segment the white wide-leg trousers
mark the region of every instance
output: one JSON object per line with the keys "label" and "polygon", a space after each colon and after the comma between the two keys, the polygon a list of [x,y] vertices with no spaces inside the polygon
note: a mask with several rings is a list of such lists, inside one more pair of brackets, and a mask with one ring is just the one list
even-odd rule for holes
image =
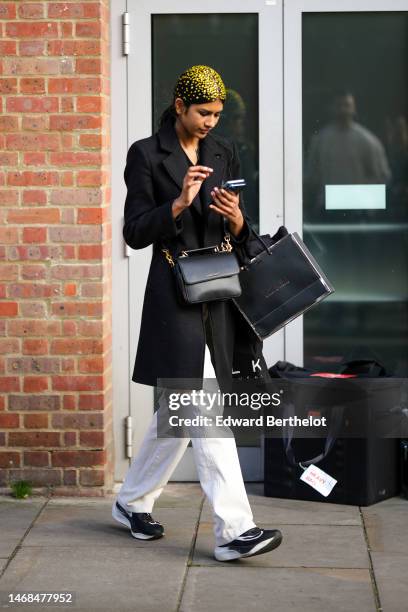
{"label": "white wide-leg trousers", "polygon": [[[193,453],[201,486],[212,508],[213,513],[215,541],[218,546],[234,540],[239,535],[255,526],[244,484],[235,441],[231,431],[231,437],[191,437]],[[154,502],[158,498],[184,453],[191,438],[185,437],[157,438],[157,413],[155,413],[143,440],[138,454],[133,458],[117,497],[118,502],[131,512],[152,512]],[[216,378],[212,364],[208,347],[206,345],[204,367],[204,378]]]}

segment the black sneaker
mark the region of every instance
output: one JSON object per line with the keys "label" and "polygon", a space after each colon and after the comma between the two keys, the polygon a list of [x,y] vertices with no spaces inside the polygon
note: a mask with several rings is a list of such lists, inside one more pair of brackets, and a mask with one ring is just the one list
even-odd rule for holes
{"label": "black sneaker", "polygon": [[131,535],[136,538],[145,540],[154,539],[158,539],[164,535],[164,529],[162,525],[153,519],[150,513],[133,513],[126,511],[117,501],[113,504],[112,511],[112,517],[122,524],[130,528]]}
{"label": "black sneaker", "polygon": [[270,530],[266,530],[255,527],[240,535],[240,536],[233,541],[215,548],[214,555],[217,560],[222,561],[228,561],[262,554],[270,551],[278,547],[282,541],[282,534],[278,529]]}

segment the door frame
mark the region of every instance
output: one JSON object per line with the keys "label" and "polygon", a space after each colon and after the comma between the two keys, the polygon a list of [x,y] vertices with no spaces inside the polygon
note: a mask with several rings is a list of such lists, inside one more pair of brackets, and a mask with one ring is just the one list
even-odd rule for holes
{"label": "door frame", "polygon": [[123,223],[123,206],[126,195],[126,188],[123,178],[124,161],[126,157],[128,141],[127,133],[128,129],[126,105],[127,77],[127,59],[122,53],[122,15],[126,10],[126,0],[116,0],[110,3],[110,55],[111,69],[110,73],[111,87],[111,202],[112,238],[112,407],[114,455],[115,459],[114,470],[114,481],[117,483],[122,481],[130,463],[125,453],[125,441],[124,422],[129,413],[130,400],[129,366],[128,286],[128,268],[123,245],[122,229]]}
{"label": "door frame", "polygon": [[[259,78],[259,161],[260,175],[268,178],[260,181],[260,232],[273,232],[284,222],[283,205],[283,156],[282,152],[283,134],[282,57],[282,4],[273,0],[269,2],[248,0],[209,0],[206,4],[205,13],[259,13],[259,76],[270,74],[270,79]],[[151,59],[151,14],[192,13],[203,13],[203,5],[189,0],[178,0],[176,12],[168,0],[127,0],[130,26],[130,53],[128,57],[128,108],[133,110],[128,115],[128,146],[136,140],[151,135],[152,116]],[[136,290],[129,289],[130,310],[133,315],[129,328],[134,348],[137,344],[145,281],[151,256],[151,247],[136,252],[128,248],[130,278],[137,273],[140,281]],[[144,429],[153,412],[153,396],[139,385],[133,383],[129,390],[131,414],[137,415],[137,426],[140,431]],[[240,447],[238,451],[241,459],[244,478],[248,480],[263,480],[263,448],[259,447]],[[264,352],[267,362],[271,364],[284,357],[284,333],[283,329],[264,343]],[[173,475],[173,480],[193,480],[197,479],[191,448],[189,448]],[[135,350],[129,350],[128,372],[133,370]],[[140,418],[140,408],[143,403],[144,415]],[[138,447],[134,444],[135,453]]]}

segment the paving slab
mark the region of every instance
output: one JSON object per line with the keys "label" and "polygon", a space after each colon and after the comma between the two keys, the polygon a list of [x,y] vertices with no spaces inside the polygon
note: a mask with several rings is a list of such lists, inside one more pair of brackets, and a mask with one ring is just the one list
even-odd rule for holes
{"label": "paving slab", "polygon": [[0,558],[5,558],[11,555],[13,551],[40,510],[46,503],[46,498],[20,500],[4,497],[0,498]]}
{"label": "paving slab", "polygon": [[[155,503],[154,508],[163,507],[196,507],[200,506],[203,498],[203,492],[199,483],[193,482],[185,482],[181,483],[171,482],[165,486],[163,491]],[[112,499],[117,496],[121,485],[119,483],[114,486],[115,491],[115,495],[112,496]]]}
{"label": "paving slab", "polygon": [[204,495],[200,485],[196,483],[169,483],[164,489],[160,497],[156,500],[154,508],[171,508],[169,507],[179,508],[183,507],[200,508]]}
{"label": "paving slab", "polygon": [[[201,487],[198,483],[168,483],[165,487],[162,493],[156,501],[154,508],[163,507],[198,507],[201,505],[203,494]],[[117,495],[120,488],[119,483],[114,487],[116,491],[114,494],[110,494],[103,497],[81,497],[65,496],[51,497],[49,500],[49,505],[70,506],[88,506],[88,507],[112,504]]]}
{"label": "paving slab", "polygon": [[365,508],[361,508],[367,532],[368,539],[371,550],[379,552],[408,554],[408,500],[395,497]]}
{"label": "paving slab", "polygon": [[252,609],[261,612],[314,612],[320,611],[343,612],[375,612],[376,609],[368,570],[356,569],[303,569],[255,568],[242,567],[243,560],[221,567],[191,567],[187,575],[186,585],[179,612],[218,612],[222,610],[238,612],[247,612]]}
{"label": "paving slab", "polygon": [[384,612],[402,612],[408,609],[408,554],[405,555],[393,553],[382,553],[372,552],[372,558],[373,568],[376,579],[380,599]]}
{"label": "paving slab", "polygon": [[[66,547],[26,547],[20,550],[10,564],[0,582],[1,593],[19,591],[74,592],[76,596],[76,603],[68,608],[78,611],[89,612],[104,610],[123,612],[129,611],[152,612],[175,610],[184,574],[188,551],[183,550],[154,550],[150,541],[150,548],[142,551],[138,548],[113,546],[85,547],[70,548]],[[48,611],[66,609],[67,606],[48,606],[41,608]],[[13,610],[28,610],[27,605],[13,606]],[[0,609],[6,607],[2,604]]]}
{"label": "paving slab", "polygon": [[[232,610],[239,612],[253,609],[278,612],[314,612],[328,609],[332,612],[376,611],[369,569],[369,559],[361,516],[367,529],[374,572],[384,612],[401,612],[406,609],[408,598],[408,500],[395,497],[365,508],[353,506],[263,497],[263,483],[249,483],[247,489],[255,519],[263,528],[282,528],[284,541],[276,551],[250,559],[229,563],[219,563],[213,557],[214,542],[212,513],[208,503],[204,504],[192,566],[186,567],[203,497],[199,483],[169,483],[156,503],[152,514],[165,524],[166,536],[152,543],[131,538],[128,529],[113,521],[110,508],[117,494],[105,498],[61,497],[55,498],[35,497],[25,500],[16,500],[8,496],[0,497],[0,572],[32,522],[38,516],[0,581],[0,592],[28,590],[77,591],[76,611],[109,610],[147,612],[175,612],[187,568],[187,576],[180,611],[189,612]],[[147,591],[145,582],[155,576],[155,588]],[[27,611],[26,605],[12,609]],[[47,605],[46,610],[62,610]]]}
{"label": "paving slab", "polygon": [[[356,526],[294,525],[288,525],[282,530],[283,536],[283,542],[277,549],[266,554],[252,557],[245,560],[245,564],[256,567],[308,567],[369,568],[369,559],[363,532],[361,528]],[[213,527],[211,522],[200,522],[193,560],[193,565],[209,565],[214,566],[220,563],[213,558],[214,539],[213,534]],[[277,526],[264,524],[263,527],[272,529]]]}
{"label": "paving slab", "polygon": [[[23,547],[37,546],[62,547],[103,547],[108,545],[115,546],[147,548],[152,546],[152,542],[135,539],[130,534],[129,529],[114,520],[111,515],[112,502],[108,504],[102,502],[98,505],[88,505],[79,504],[47,506],[30,531],[23,543]],[[180,547],[188,551],[198,518],[199,509],[182,507],[178,508],[157,508],[154,513],[154,517],[161,521],[165,527],[166,536],[154,542],[155,548],[175,548]]]}
{"label": "paving slab", "polygon": [[73,506],[75,507],[79,507],[81,506],[89,508],[107,506],[112,506],[114,496],[98,497],[86,497],[62,496],[60,497],[51,497],[47,505],[49,507],[56,507],[60,506],[69,507]]}
{"label": "paving slab", "polygon": [[[317,524],[324,525],[351,525],[362,526],[360,511],[358,506],[351,506],[336,504],[330,504],[311,501],[291,500],[276,498],[267,498],[252,494],[248,494],[249,501],[253,512],[255,522],[260,525],[264,523],[273,524],[277,527],[280,525],[300,524],[309,525]],[[206,500],[203,510],[203,520],[211,520],[211,508]]]}

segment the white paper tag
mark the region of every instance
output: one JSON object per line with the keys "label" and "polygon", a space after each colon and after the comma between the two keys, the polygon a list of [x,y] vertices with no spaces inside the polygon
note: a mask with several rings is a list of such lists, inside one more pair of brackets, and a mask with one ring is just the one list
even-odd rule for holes
{"label": "white paper tag", "polygon": [[337,481],[315,465],[310,464],[307,469],[303,471],[302,476],[301,474],[300,479],[311,486],[324,496],[327,497],[332,490]]}

